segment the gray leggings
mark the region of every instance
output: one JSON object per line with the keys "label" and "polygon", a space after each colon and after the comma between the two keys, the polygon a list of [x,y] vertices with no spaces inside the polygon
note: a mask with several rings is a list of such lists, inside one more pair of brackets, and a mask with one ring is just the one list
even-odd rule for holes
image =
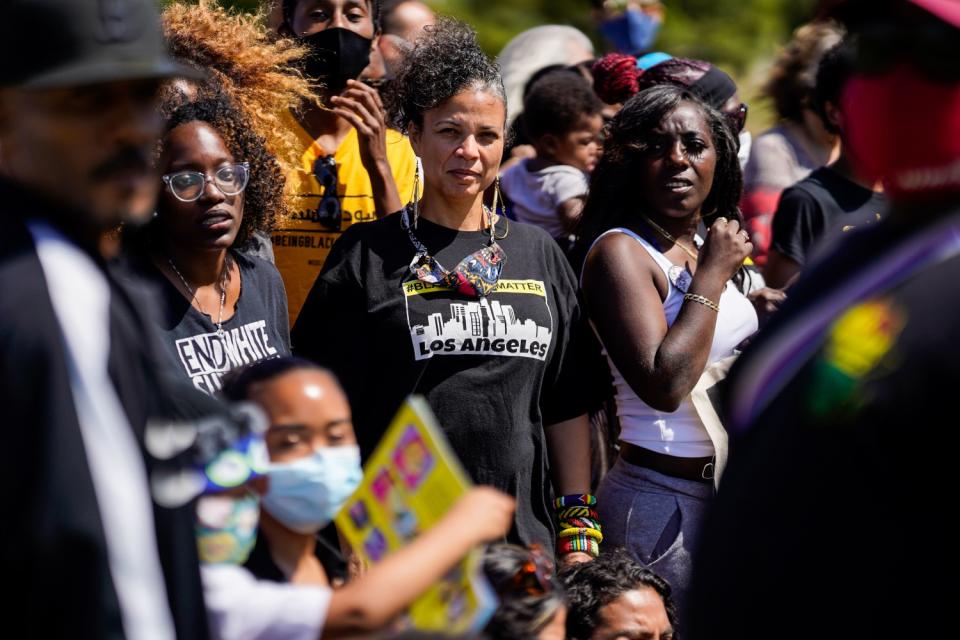
{"label": "gray leggings", "polygon": [[636,559],[670,583],[675,602],[682,613],[691,574],[691,558],[708,501],[714,493],[712,484],[674,478],[618,459],[599,487],[596,499],[604,537],[602,548],[625,547]]}

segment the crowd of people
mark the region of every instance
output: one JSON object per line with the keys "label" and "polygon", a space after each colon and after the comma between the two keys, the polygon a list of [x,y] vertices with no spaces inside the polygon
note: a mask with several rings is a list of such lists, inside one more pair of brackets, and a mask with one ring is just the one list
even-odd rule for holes
{"label": "crowd of people", "polygon": [[[607,54],[572,26],[546,25],[522,33],[491,59],[470,26],[418,0],[264,0],[257,15],[234,13],[211,1],[9,0],[0,31],[0,427],[0,564],[17,585],[0,610],[26,625],[25,637],[290,639],[418,637],[397,623],[412,604],[477,548],[496,607],[477,638],[555,640],[867,637],[897,630],[896,612],[923,611],[927,625],[947,624],[946,590],[954,557],[943,510],[960,314],[951,292],[960,259],[960,0],[825,0],[777,56],[764,90],[779,116],[773,128],[754,137],[736,81],[716,64],[653,50],[666,13],[658,0],[593,1],[591,10]],[[437,522],[376,563],[366,567],[333,524],[400,406],[411,394],[423,397],[473,486]],[[889,566],[895,550],[933,551],[934,557]]]}

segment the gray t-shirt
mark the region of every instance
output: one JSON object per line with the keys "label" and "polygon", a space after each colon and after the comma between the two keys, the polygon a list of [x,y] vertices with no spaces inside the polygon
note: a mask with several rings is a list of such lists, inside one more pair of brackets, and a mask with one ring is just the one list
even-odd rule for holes
{"label": "gray t-shirt", "polygon": [[512,214],[519,221],[539,226],[554,238],[564,238],[567,234],[557,210],[560,204],[573,198],[586,196],[589,189],[589,182],[587,174],[577,168],[566,165],[554,165],[538,171],[529,171],[528,160],[524,160],[509,169],[501,175],[501,185],[505,195],[512,201]]}
{"label": "gray t-shirt", "polygon": [[241,292],[232,317],[222,323],[223,337],[217,335],[216,316],[218,309],[207,309],[212,318],[196,309],[174,285],[152,264],[141,268],[142,275],[156,285],[159,316],[153,319],[159,323],[163,363],[169,365],[176,374],[185,376],[198,389],[212,395],[221,388],[223,376],[230,370],[261,360],[290,355],[290,344],[286,295],[280,275],[273,265],[259,258],[231,251],[231,256],[238,264],[241,281]]}

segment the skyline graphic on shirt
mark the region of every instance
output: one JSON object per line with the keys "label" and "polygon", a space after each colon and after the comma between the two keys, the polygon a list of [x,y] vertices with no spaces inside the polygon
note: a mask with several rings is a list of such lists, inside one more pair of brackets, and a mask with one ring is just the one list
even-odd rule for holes
{"label": "skyline graphic on shirt", "polygon": [[489,298],[463,303],[449,303],[448,313],[436,312],[427,315],[426,324],[416,324],[409,327],[417,360],[429,358],[436,353],[469,355],[486,354],[526,357],[544,360],[552,338],[552,332],[549,327],[541,326],[531,319],[522,319],[517,316],[514,307]]}

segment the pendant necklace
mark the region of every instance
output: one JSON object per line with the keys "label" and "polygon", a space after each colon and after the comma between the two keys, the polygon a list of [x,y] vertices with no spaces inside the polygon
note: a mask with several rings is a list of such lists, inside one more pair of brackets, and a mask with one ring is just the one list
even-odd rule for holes
{"label": "pendant necklace", "polygon": [[[222,316],[225,304],[226,290],[225,285],[229,264],[226,260],[225,262],[220,284],[220,303],[218,316],[216,324],[217,330],[216,335],[221,339],[224,334],[222,327]],[[171,258],[166,258],[171,268],[181,281],[191,296],[191,301],[197,303],[197,305],[203,313],[212,319],[203,308],[196,296],[196,292],[188,283],[184,277],[177,268]]]}

